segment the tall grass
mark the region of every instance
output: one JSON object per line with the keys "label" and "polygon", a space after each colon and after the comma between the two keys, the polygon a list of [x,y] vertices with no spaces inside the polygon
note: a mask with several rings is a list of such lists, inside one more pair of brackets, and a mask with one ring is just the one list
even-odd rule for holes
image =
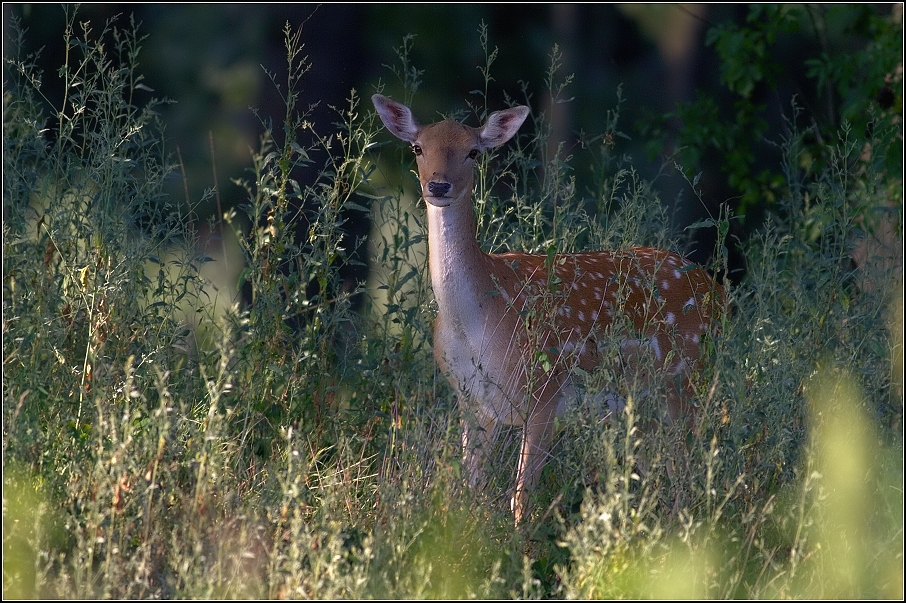
{"label": "tall grass", "polygon": [[[272,76],[286,103],[286,115],[270,118],[250,175],[237,179],[248,199],[216,228],[234,226],[244,254],[251,305],[214,310],[215,286],[203,278],[189,207],[163,195],[164,180],[174,175],[150,94],[141,83],[137,60],[142,41],[133,24],[94,32],[69,13],[63,103],[55,107],[42,97],[44,83],[29,57],[12,56],[5,64],[3,231],[3,593],[5,597],[535,598],[540,597],[903,597],[902,268],[876,288],[859,288],[848,257],[864,215],[902,192],[902,181],[864,161],[864,143],[845,130],[825,150],[834,159],[826,172],[812,177],[796,170],[801,137],[795,108],[785,140],[789,222],[770,222],[748,245],[748,277],[729,292],[731,307],[696,385],[699,405],[693,430],[650,426],[657,402],[629,399],[625,412],[607,421],[581,407],[565,418],[526,527],[515,530],[505,502],[515,465],[505,454],[491,489],[474,493],[463,486],[456,399],[431,358],[432,299],[426,271],[425,236],[407,149],[390,142],[356,92],[337,111],[339,129],[326,133],[304,115],[300,89],[306,69],[300,36],[286,27],[287,75]],[[577,156],[550,156],[546,115],[503,150],[483,158],[477,191],[478,237],[486,249],[571,250],[645,244],[676,246],[655,190],[619,155],[619,96],[607,132],[586,139]],[[338,270],[352,255],[340,246],[343,214],[367,210],[373,219],[371,281],[362,292],[344,288]],[[410,63],[408,39],[393,70],[417,112],[418,70]],[[603,374],[588,376],[586,399],[621,384]],[[587,191],[569,169],[578,160],[595,166]],[[555,51],[546,93],[562,94],[569,82],[557,82]],[[476,123],[492,109],[480,95],[471,108]],[[488,86],[495,53],[482,31]],[[310,149],[295,143],[303,132],[315,134]],[[366,296],[362,312],[350,310],[354,294]],[[301,241],[290,227],[301,220],[308,227]],[[713,224],[725,230],[728,216],[714,216]]]}

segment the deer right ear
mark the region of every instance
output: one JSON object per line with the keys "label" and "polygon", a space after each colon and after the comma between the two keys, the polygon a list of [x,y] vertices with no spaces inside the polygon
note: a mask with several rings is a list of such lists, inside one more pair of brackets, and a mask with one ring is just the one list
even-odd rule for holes
{"label": "deer right ear", "polygon": [[411,110],[405,105],[398,103],[387,97],[379,94],[373,94],[372,100],[379,116],[386,127],[392,134],[404,141],[414,143],[418,134],[419,125],[412,115]]}
{"label": "deer right ear", "polygon": [[495,112],[490,115],[485,125],[481,128],[480,135],[480,139],[484,148],[490,148],[500,146],[509,140],[514,136],[525,120],[529,113],[529,108],[525,106],[517,106],[504,110]]}

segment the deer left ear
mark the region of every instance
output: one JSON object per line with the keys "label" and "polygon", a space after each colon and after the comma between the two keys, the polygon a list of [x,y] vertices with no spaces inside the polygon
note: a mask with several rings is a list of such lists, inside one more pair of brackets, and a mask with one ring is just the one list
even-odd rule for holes
{"label": "deer left ear", "polygon": [[413,116],[410,109],[406,106],[380,94],[373,94],[372,100],[379,116],[384,124],[390,132],[400,139],[410,143],[416,140],[418,132],[420,126]]}
{"label": "deer left ear", "polygon": [[481,129],[480,134],[480,138],[483,148],[492,148],[502,145],[514,136],[525,120],[529,113],[529,108],[525,106],[519,106],[496,112],[490,115],[486,123]]}

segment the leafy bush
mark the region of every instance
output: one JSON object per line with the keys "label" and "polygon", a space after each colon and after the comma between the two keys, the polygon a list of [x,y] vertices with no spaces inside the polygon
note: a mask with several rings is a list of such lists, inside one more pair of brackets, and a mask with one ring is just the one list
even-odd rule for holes
{"label": "leafy bush", "polygon": [[811,129],[798,141],[797,166],[816,181],[829,166],[830,153],[842,124],[847,123],[856,139],[869,143],[891,173],[902,172],[902,141],[890,130],[899,131],[897,124],[902,114],[902,18],[880,5],[754,5],[747,6],[744,24],[728,20],[710,26],[705,42],[714,48],[720,63],[720,84],[698,91],[695,101],[679,103],[674,112],[645,126],[643,133],[651,138],[652,152],[665,147],[665,123],[675,119],[684,125],[675,135],[676,160],[688,170],[698,170],[705,159],[720,157],[720,167],[731,190],[738,196],[736,211],[751,228],[760,227],[765,211],[775,214],[782,212],[783,189],[789,184],[772,153],[770,166],[764,161],[777,137],[771,130],[770,114],[783,108],[768,105],[790,102],[777,93],[782,73],[795,82],[796,102],[811,109],[807,116]]}

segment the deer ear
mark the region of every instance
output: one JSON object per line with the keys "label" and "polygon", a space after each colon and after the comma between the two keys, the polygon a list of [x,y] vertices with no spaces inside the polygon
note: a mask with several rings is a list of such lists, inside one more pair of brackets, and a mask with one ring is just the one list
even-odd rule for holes
{"label": "deer ear", "polygon": [[420,126],[412,115],[411,111],[408,107],[380,94],[373,94],[372,100],[379,116],[386,127],[391,133],[402,140],[410,143],[415,141]]}
{"label": "deer ear", "polygon": [[521,126],[529,113],[529,108],[525,106],[519,106],[496,112],[490,115],[486,123],[481,129],[480,134],[480,138],[483,148],[490,148],[499,146],[503,144],[513,137]]}

